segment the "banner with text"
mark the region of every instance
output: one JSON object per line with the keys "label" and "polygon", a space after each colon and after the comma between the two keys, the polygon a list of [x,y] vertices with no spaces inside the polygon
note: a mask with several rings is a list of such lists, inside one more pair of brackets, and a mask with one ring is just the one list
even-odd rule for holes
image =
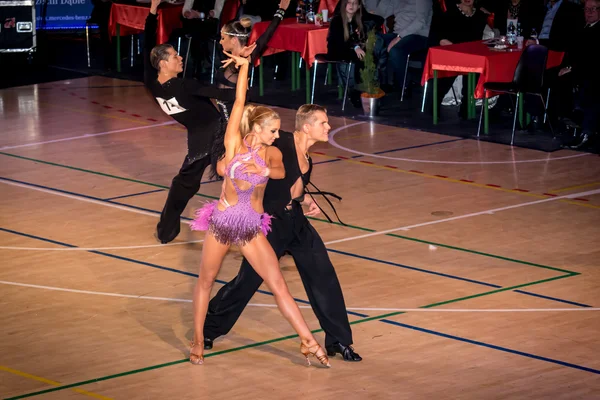
{"label": "banner with text", "polygon": [[36,0],[36,25],[38,29],[73,29],[85,27],[86,20],[89,19],[93,6],[91,0]]}

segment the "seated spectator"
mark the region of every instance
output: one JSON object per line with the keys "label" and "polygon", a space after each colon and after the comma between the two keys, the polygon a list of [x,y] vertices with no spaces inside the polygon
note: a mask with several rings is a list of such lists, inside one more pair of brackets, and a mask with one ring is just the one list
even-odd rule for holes
{"label": "seated spectator", "polygon": [[[361,0],[340,0],[340,12],[331,19],[327,40],[328,44],[328,54],[332,59],[348,61],[352,62],[354,66],[354,80],[350,94],[350,98],[353,104],[358,107],[360,106],[360,93],[354,87],[356,84],[361,82],[360,75],[360,71],[364,66],[363,60],[365,55],[365,48],[367,33],[372,29],[376,29],[383,24],[383,19],[366,12],[362,6]],[[376,43],[374,56],[376,60],[380,58],[384,48],[382,39],[378,36],[378,43]],[[338,76],[345,78],[346,73],[345,68],[338,68]]]}
{"label": "seated spectator", "polygon": [[[474,0],[461,0],[461,2],[455,5],[448,5],[447,11],[442,14],[440,28],[436,33],[438,44],[443,46],[473,41],[481,40],[487,23],[487,15],[480,10],[474,7]],[[438,93],[444,94],[452,87],[455,77],[438,79]],[[462,100],[459,115],[464,119],[467,115],[467,102]],[[462,85],[462,98],[466,99],[469,94],[467,91],[468,85]],[[431,95],[433,85],[429,85],[428,94],[428,98],[432,98]],[[433,109],[433,102],[429,102],[429,112]],[[438,105],[441,105],[442,98],[437,98]]]}
{"label": "seated spectator", "polygon": [[394,15],[394,31],[383,35],[384,45],[387,50],[388,66],[392,70],[395,87],[401,91],[407,60],[409,54],[427,48],[428,38],[432,15],[432,0],[365,0],[365,6],[369,12],[387,18]]}
{"label": "seated spectator", "polygon": [[193,60],[197,63],[206,63],[211,66],[212,58],[212,50],[213,42],[209,39],[216,38],[218,32],[220,16],[225,0],[186,0],[182,10],[182,19],[184,31],[192,36],[191,46],[190,50]]}
{"label": "seated spectator", "polygon": [[508,24],[512,21],[515,27],[520,23],[522,35],[526,40],[530,38],[532,31],[539,32],[544,18],[546,8],[543,0],[490,0],[481,7],[481,11],[494,14],[494,24],[493,28],[501,35],[506,35]]}
{"label": "seated spectator", "polygon": [[585,25],[577,30],[576,39],[569,44],[559,75],[559,85],[561,89],[557,97],[561,101],[566,98],[571,98],[573,93],[575,94],[572,105],[568,110],[573,110],[568,117],[581,127],[581,133],[571,144],[570,148],[580,148],[588,146],[592,143],[599,144],[597,139],[598,131],[598,116],[600,112],[600,64],[597,59],[589,55],[597,50],[600,43],[600,0],[586,0],[584,5],[585,17]]}
{"label": "seated spectator", "polygon": [[[576,4],[567,0],[550,0],[546,5],[546,10],[542,25],[538,31],[538,39],[539,43],[555,51],[566,51],[570,44],[577,40],[575,35],[577,31],[576,27],[580,27],[584,25],[585,17],[584,19],[583,10],[580,4]],[[545,111],[543,105],[538,96],[526,95],[524,101],[524,110],[533,117],[528,127],[529,132],[534,132],[538,129],[540,120]],[[544,75],[544,83],[545,89],[550,88],[555,86],[558,73],[558,69],[548,69]],[[550,102],[547,122],[557,121],[557,111],[556,102]],[[537,42],[533,39],[529,39],[526,43],[527,45]]]}
{"label": "seated spectator", "polygon": [[[574,27],[583,25],[584,21],[583,11],[580,5],[566,0],[550,0],[546,5],[546,10],[540,27],[534,27],[538,33],[539,43],[547,47],[551,50],[561,51],[565,51],[571,41],[575,39],[573,35],[575,31]],[[526,44],[531,44],[535,42],[532,38]]]}

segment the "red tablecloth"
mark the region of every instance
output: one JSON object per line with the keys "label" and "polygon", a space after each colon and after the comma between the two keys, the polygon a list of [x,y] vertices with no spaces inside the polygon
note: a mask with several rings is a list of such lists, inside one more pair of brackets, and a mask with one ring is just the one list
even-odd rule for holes
{"label": "red tablecloth", "polygon": [[[283,19],[268,44],[269,49],[262,55],[267,55],[282,51],[290,51],[299,52],[310,68],[314,62],[316,54],[323,53],[327,53],[327,42],[328,26],[317,26],[313,24],[301,24],[297,23],[295,18]],[[270,22],[267,21],[254,24],[249,40],[249,44],[255,42],[266,30]]]}
{"label": "red tablecloth", "polygon": [[[483,85],[487,82],[511,82],[522,51],[518,50],[509,52],[492,50],[482,41],[477,41],[445,46],[433,47],[429,49],[422,77],[422,86],[433,76],[433,70],[438,70],[438,78],[455,76],[467,73],[479,73],[480,77],[475,90],[475,98],[481,98],[483,94]],[[558,67],[562,61],[564,53],[560,52],[549,51],[547,68]],[[488,97],[494,96],[489,91]]]}
{"label": "red tablecloth", "polygon": [[[144,28],[145,22],[149,12],[149,7],[112,3],[109,21],[109,32],[110,36],[116,36],[116,23],[120,24],[120,33],[122,36],[140,33]],[[161,44],[167,42],[171,33],[176,29],[182,26],[180,17],[182,12],[183,5],[162,4],[158,10],[157,44]]]}

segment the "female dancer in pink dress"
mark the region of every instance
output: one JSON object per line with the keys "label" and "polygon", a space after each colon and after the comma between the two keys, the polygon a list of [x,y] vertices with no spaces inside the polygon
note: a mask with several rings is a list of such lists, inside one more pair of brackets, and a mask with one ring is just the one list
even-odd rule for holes
{"label": "female dancer in pink dress", "polygon": [[263,198],[265,186],[269,178],[282,179],[285,175],[281,152],[276,148],[270,146],[279,135],[280,121],[278,114],[266,107],[252,105],[244,107],[248,81],[248,60],[225,52],[230,58],[225,63],[225,67],[234,62],[240,70],[236,88],[236,97],[229,119],[225,136],[225,155],[217,165],[217,172],[224,177],[223,189],[220,200],[208,204],[196,212],[196,218],[191,225],[191,229],[208,231],[204,242],[199,276],[194,292],[194,336],[190,353],[190,363],[203,364],[203,331],[211,290],[225,255],[232,244],[237,245],[244,256],[273,292],[279,309],[301,338],[301,351],[310,366],[309,355],[315,356],[323,366],[330,366],[326,353],[314,338],[290,292],[280,270],[278,260],[266,237],[270,227],[270,216],[263,212]]}

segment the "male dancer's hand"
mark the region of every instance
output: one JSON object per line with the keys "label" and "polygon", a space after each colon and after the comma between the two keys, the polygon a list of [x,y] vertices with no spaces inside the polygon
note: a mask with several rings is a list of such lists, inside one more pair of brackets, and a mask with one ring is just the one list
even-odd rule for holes
{"label": "male dancer's hand", "polygon": [[318,205],[312,198],[308,198],[308,200],[303,201],[302,204],[303,205],[308,207],[308,211],[304,213],[304,215],[310,217],[314,217],[320,214],[322,212],[321,211]]}
{"label": "male dancer's hand", "polygon": [[241,57],[248,58],[252,53],[256,47],[256,43],[251,44],[253,45],[243,47],[239,54]]}

